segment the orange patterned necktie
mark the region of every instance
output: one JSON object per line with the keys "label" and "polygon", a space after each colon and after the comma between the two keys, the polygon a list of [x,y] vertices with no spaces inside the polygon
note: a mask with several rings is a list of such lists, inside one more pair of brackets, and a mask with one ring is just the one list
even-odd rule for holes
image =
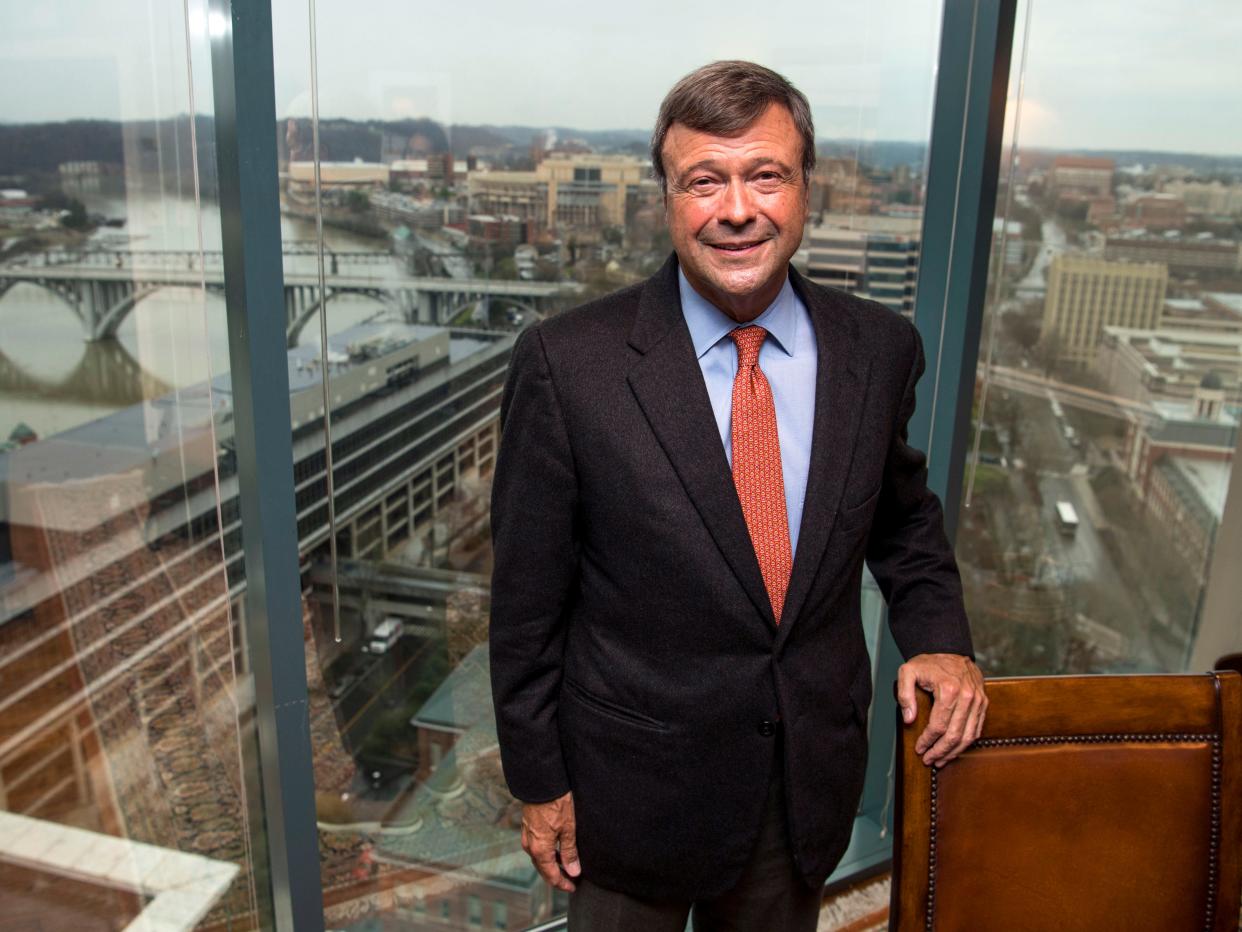
{"label": "orange patterned necktie", "polygon": [[742,509],[772,607],[775,620],[779,624],[792,566],[792,556],[776,415],[770,386],[758,364],[758,355],[768,332],[761,327],[749,326],[732,330],[730,336],[737,347],[738,367],[732,389],[732,472]]}

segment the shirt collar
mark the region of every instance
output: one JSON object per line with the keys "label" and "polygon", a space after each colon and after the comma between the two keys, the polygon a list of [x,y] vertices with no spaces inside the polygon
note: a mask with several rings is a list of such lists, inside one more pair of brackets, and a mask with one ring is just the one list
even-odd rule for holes
{"label": "shirt collar", "polygon": [[[688,281],[680,267],[678,277],[682,311],[688,326],[696,355],[699,359],[735,328],[742,326],[699,294]],[[781,290],[771,304],[749,324],[763,327],[776,344],[786,355],[793,356],[797,348],[798,329],[797,298],[787,275]]]}

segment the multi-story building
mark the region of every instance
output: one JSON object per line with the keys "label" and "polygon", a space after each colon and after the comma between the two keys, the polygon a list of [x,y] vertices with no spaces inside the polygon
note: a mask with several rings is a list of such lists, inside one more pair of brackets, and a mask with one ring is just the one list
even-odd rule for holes
{"label": "multi-story building", "polygon": [[650,164],[636,157],[621,155],[567,154],[553,153],[541,162],[535,172],[548,181],[548,227],[590,228],[625,224],[628,191],[641,185],[650,175]]}
{"label": "multi-story building", "polygon": [[1228,404],[1222,380],[1212,371],[1203,376],[1189,401],[1162,401],[1153,403],[1154,417],[1132,420],[1125,439],[1123,461],[1135,492],[1165,533],[1171,549],[1184,559],[1197,584],[1202,584],[1206,577],[1212,543],[1222,518],[1242,409]]}
{"label": "multi-story building", "polygon": [[[322,190],[369,190],[381,188],[388,184],[390,177],[390,166],[380,163],[371,163],[358,160],[350,162],[320,162],[319,182]],[[315,163],[311,161],[290,161],[288,165],[287,174],[288,188],[291,193],[306,194],[314,191],[315,180]]]}
{"label": "multi-story building", "polygon": [[1125,204],[1125,218],[1128,226],[1150,230],[1169,230],[1182,228],[1186,221],[1186,208],[1184,202],[1173,194],[1161,193],[1159,194],[1144,194],[1134,197]]}
{"label": "multi-story building", "polygon": [[499,216],[479,214],[472,214],[467,217],[467,231],[472,240],[477,243],[496,244],[511,248],[529,241],[530,222],[511,216]]}
{"label": "multi-story building", "polygon": [[1006,274],[1010,273],[1020,268],[1028,255],[1027,244],[1023,236],[1023,225],[1016,221],[1008,221],[997,217],[993,222],[992,247],[990,257],[990,279],[999,274],[1002,268]]}
{"label": "multi-story building", "polygon": [[1179,198],[1184,202],[1188,213],[1197,215],[1234,216],[1242,214],[1242,183],[1223,184],[1219,181],[1172,180],[1163,183],[1162,190]]}
{"label": "multi-story building", "polygon": [[471,211],[480,214],[513,216],[533,223],[540,230],[545,229],[547,225],[549,195],[547,180],[542,178],[534,171],[471,171],[467,177],[467,192]]}
{"label": "multi-story building", "polygon": [[1104,326],[1113,326],[1151,329],[1160,325],[1168,278],[1167,267],[1157,263],[1134,264],[1108,261],[1080,255],[1062,254],[1054,257],[1049,266],[1041,335],[1043,342],[1055,341],[1058,360],[1079,366],[1092,364]]}
{"label": "multi-story building", "polygon": [[420,181],[430,181],[450,184],[477,167],[474,159],[454,159],[450,153],[440,153],[423,158],[401,159],[394,160],[389,163],[390,175],[392,180],[405,183],[414,183]]}
{"label": "multi-story building", "polygon": [[1059,197],[1070,195],[1077,195],[1085,197],[1108,197],[1111,193],[1115,164],[1113,159],[1062,155],[1055,158],[1049,174],[1049,183]]}
{"label": "multi-story building", "polygon": [[404,225],[416,230],[437,231],[446,226],[460,226],[466,222],[465,207],[455,201],[421,199],[393,191],[379,190],[370,192],[368,201],[377,217],[390,223]]}
{"label": "multi-story building", "polygon": [[807,269],[808,276],[818,282],[875,300],[900,313],[912,316],[918,267],[921,221],[915,218],[831,216],[810,230]]}
{"label": "multi-story building", "polygon": [[1195,298],[1171,298],[1166,300],[1161,326],[1173,329],[1178,329],[1214,335],[1233,334],[1242,334],[1242,293],[1207,292]]}
{"label": "multi-story building", "polygon": [[1185,275],[1221,273],[1232,274],[1242,270],[1242,243],[1209,236],[1186,236],[1169,234],[1156,236],[1139,233],[1108,236],[1105,242],[1104,255],[1106,259],[1136,262],[1157,262],[1165,264],[1172,273]]}
{"label": "multi-story building", "polygon": [[1113,326],[1105,326],[1097,352],[1094,367],[1114,393],[1129,399],[1149,404],[1159,401],[1190,402],[1199,390],[1203,379],[1210,375],[1220,384],[1227,401],[1237,404],[1242,403],[1242,332],[1212,332],[1171,327],[1167,322],[1160,329],[1135,329]]}
{"label": "multi-story building", "polygon": [[648,162],[631,156],[555,152],[548,155],[532,171],[470,172],[468,178],[468,190],[472,212],[495,215],[509,215],[534,222],[538,229],[573,230],[588,234],[608,226],[623,226],[630,212],[650,200],[635,194],[653,185]]}

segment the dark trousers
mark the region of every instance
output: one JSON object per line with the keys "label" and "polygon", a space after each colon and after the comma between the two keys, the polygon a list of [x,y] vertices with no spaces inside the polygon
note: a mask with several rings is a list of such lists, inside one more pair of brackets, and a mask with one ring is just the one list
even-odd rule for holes
{"label": "dark trousers", "polygon": [[568,932],[682,932],[692,914],[694,932],[815,932],[823,891],[809,888],[795,867],[790,850],[784,805],[783,774],[778,752],[758,841],[738,883],[723,895],[695,902],[650,901],[608,889],[581,878],[569,900]]}

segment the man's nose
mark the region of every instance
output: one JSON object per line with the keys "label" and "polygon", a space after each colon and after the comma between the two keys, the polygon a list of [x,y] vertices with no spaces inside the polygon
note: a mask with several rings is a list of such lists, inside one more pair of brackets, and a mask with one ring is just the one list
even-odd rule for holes
{"label": "man's nose", "polygon": [[745,183],[738,181],[731,181],[725,188],[719,205],[718,216],[719,221],[735,227],[743,226],[753,220],[755,216],[755,210],[750,191]]}

